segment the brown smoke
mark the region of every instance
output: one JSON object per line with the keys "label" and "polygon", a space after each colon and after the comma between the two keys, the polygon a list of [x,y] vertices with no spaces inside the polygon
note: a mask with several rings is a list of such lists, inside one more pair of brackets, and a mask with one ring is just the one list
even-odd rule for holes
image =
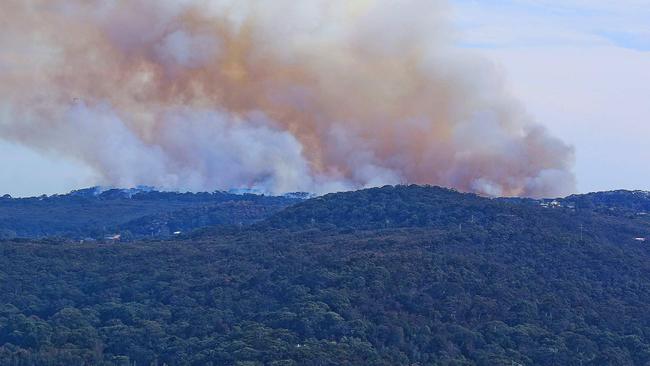
{"label": "brown smoke", "polygon": [[321,192],[397,183],[429,183],[492,195],[544,196],[573,191],[572,149],[529,120],[525,112],[505,91],[498,74],[486,63],[465,50],[453,48],[445,4],[438,1],[400,0],[212,0],[4,0],[0,17],[0,137],[83,161],[94,168],[106,184],[125,186],[139,184],[191,190],[248,187],[274,192],[301,190]]}

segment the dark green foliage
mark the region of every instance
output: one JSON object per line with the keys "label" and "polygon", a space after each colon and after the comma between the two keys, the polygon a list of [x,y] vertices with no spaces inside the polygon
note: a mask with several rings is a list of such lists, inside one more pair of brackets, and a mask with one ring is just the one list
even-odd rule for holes
{"label": "dark green foliage", "polygon": [[130,240],[146,237],[168,237],[178,231],[185,233],[197,228],[219,225],[246,225],[260,220],[288,206],[300,201],[296,198],[272,197],[248,194],[238,195],[221,192],[207,193],[182,193],[113,189],[101,193],[95,188],[72,192],[71,194],[18,199],[7,197],[0,198],[0,239],[25,238],[60,237],[71,239],[102,239],[108,235],[122,234],[122,240]]}
{"label": "dark green foliage", "polygon": [[381,365],[646,365],[650,359],[650,247],[634,238],[649,236],[650,222],[646,217],[604,214],[596,210],[561,208],[547,209],[532,201],[492,200],[433,187],[388,187],[328,196],[298,204],[255,226],[200,233],[191,239],[114,245],[4,242],[0,247],[0,365]]}
{"label": "dark green foliage", "polygon": [[640,191],[628,191],[620,190],[618,191],[591,193],[582,195],[575,195],[567,197],[561,201],[573,204],[582,209],[588,209],[597,210],[601,212],[611,211],[621,213],[626,212],[636,214],[650,214],[650,192]]}

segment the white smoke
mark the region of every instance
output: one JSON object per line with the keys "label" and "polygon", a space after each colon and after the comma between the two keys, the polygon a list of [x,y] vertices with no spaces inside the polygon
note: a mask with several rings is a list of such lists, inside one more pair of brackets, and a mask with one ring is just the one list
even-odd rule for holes
{"label": "white smoke", "polygon": [[273,192],[300,191],[323,192],[399,183],[431,183],[491,195],[553,195],[573,191],[572,150],[529,119],[522,107],[505,92],[501,78],[494,68],[468,52],[453,47],[453,33],[447,24],[448,8],[444,1],[338,0],[237,0],[158,0],[107,1],[91,0],[5,0],[0,18],[4,31],[0,36],[0,138],[82,161],[99,173],[101,184],[125,186],[150,185],[172,189],[207,190],[241,187]]}

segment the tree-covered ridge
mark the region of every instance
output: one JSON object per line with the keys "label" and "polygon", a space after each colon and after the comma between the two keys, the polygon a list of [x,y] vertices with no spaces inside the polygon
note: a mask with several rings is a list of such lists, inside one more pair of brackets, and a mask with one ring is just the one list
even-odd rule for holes
{"label": "tree-covered ridge", "polygon": [[487,216],[495,214],[507,214],[521,206],[480,197],[473,194],[463,194],[445,188],[413,185],[414,186],[389,186],[353,192],[330,194],[302,202],[290,207],[262,222],[259,226],[279,228],[300,228],[327,225],[360,229],[406,227],[443,226],[450,224],[459,224],[463,222],[476,222],[482,220]]}
{"label": "tree-covered ridge", "polygon": [[576,195],[554,200],[540,200],[513,198],[488,198],[438,187],[412,185],[408,186],[392,186],[326,195],[292,205],[256,225],[259,228],[281,228],[290,229],[317,228],[385,229],[389,228],[428,227],[453,230],[466,228],[491,226],[501,224],[535,224],[546,230],[562,229],[568,231],[585,230],[606,235],[613,233],[611,225],[626,227],[629,234],[637,231],[628,227],[650,222],[650,217],[644,214],[646,205],[650,205],[650,195],[626,191],[596,193],[585,195]]}
{"label": "tree-covered ridge", "polygon": [[650,192],[642,191],[635,191],[617,190],[619,191],[601,192],[568,196],[560,201],[569,202],[585,209],[590,209],[603,211],[608,210],[622,213],[627,212],[645,215],[650,213]]}
{"label": "tree-covered ridge", "polygon": [[72,192],[70,194],[17,199],[6,196],[0,199],[0,239],[58,237],[73,239],[102,239],[106,236],[120,234],[123,241],[146,237],[167,237],[178,231],[185,233],[197,228],[219,225],[232,225],[251,224],[301,200],[293,197],[277,197],[247,194],[232,194],[223,192],[197,193],[160,192],[155,190],[117,189],[101,191],[96,187]]}
{"label": "tree-covered ridge", "polygon": [[[392,187],[326,196],[291,207],[252,227],[236,227],[195,236],[191,239],[134,243],[126,245],[4,242],[0,246],[0,365],[151,365],[642,365],[650,363],[650,252],[646,243],[635,239],[650,235],[650,223],[645,216],[610,215],[594,211],[488,199],[434,187]],[[394,226],[385,225],[387,216]]]}

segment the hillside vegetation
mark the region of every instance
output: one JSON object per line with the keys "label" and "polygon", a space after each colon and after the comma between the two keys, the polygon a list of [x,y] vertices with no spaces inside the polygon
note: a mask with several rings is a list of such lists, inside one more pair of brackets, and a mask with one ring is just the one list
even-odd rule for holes
{"label": "hillside vegetation", "polygon": [[587,206],[575,197],[546,207],[533,200],[489,199],[434,187],[388,187],[330,195],[301,202],[252,225],[201,231],[183,239],[115,244],[72,244],[53,241],[4,241],[0,246],[0,365],[529,365],[650,365],[650,247],[639,239],[650,237],[650,218],[643,214],[645,196],[619,210],[618,203],[592,196]]}
{"label": "hillside vegetation", "polygon": [[171,236],[175,232],[185,233],[198,228],[213,226],[234,225],[245,225],[261,220],[286,207],[300,201],[300,199],[291,197],[273,197],[250,194],[232,194],[223,192],[199,193],[158,192],[153,190],[117,189],[102,191],[97,188],[90,188],[62,195],[22,198],[0,197],[0,239],[60,237],[70,239],[101,240],[108,236],[120,235],[122,240],[127,241],[146,237],[162,238]]}

